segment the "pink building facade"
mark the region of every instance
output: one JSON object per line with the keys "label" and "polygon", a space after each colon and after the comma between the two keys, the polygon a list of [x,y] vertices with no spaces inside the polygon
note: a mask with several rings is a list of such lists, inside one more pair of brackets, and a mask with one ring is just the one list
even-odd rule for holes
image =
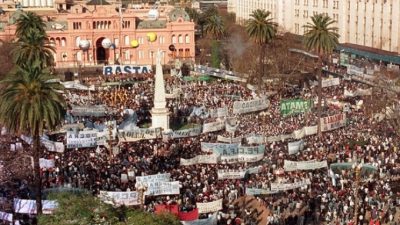
{"label": "pink building facade", "polygon": [[[115,5],[76,5],[71,7],[68,13],[43,13],[47,26],[47,34],[50,42],[55,46],[56,50],[54,57],[58,68],[68,67],[101,65],[118,63],[124,65],[154,65],[156,61],[156,54],[157,50],[162,50],[162,64],[173,63],[176,58],[185,61],[194,60],[195,54],[194,29],[194,23],[190,21],[189,17],[183,9],[168,7],[160,7],[156,10],[148,8],[134,9],[123,9],[121,14]],[[18,16],[19,11],[2,15],[1,21],[8,20],[0,28],[0,40],[10,41],[15,38],[15,27],[13,23]],[[86,40],[91,44],[86,51],[80,47],[81,40]],[[104,48],[101,43],[105,39],[109,39],[112,43],[112,47]],[[157,38],[152,42],[147,36],[152,33]],[[175,51],[169,50],[171,45],[175,46]],[[139,45],[132,45],[132,41]]]}

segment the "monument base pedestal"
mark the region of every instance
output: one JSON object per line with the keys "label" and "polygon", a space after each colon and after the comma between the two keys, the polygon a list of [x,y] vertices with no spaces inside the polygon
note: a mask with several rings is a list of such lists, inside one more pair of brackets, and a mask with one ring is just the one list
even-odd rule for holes
{"label": "monument base pedestal", "polygon": [[152,118],[152,128],[156,128],[161,127],[163,130],[163,132],[166,132],[170,130],[169,125],[169,114],[170,114],[166,108],[160,109],[154,108],[151,110]]}

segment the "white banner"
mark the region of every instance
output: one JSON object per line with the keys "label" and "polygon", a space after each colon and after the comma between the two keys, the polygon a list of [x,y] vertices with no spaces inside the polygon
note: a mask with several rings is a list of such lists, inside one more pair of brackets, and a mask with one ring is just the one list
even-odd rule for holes
{"label": "white banner", "polygon": [[64,151],[64,144],[61,142],[56,142],[52,141],[42,138],[41,137],[41,142],[45,147],[48,151],[53,152],[63,153]]}
{"label": "white banner", "polygon": [[283,191],[292,190],[298,188],[304,187],[311,184],[311,182],[309,179],[305,179],[307,180],[304,180],[292,183],[271,183],[271,191]]}
{"label": "white banner", "polygon": [[196,205],[198,209],[199,214],[204,213],[216,212],[220,210],[222,210],[222,199],[217,200],[212,202],[203,203],[197,202]]}
{"label": "white banner", "polygon": [[77,132],[69,131],[66,134],[66,138],[67,148],[77,148],[96,147],[97,145],[96,139],[97,137],[97,130],[88,130],[86,131],[81,131]]}
{"label": "white banner", "polygon": [[162,138],[162,129],[160,128],[138,128],[128,131],[122,131],[118,133],[119,141],[122,142],[133,142],[142,140],[155,139]]}
{"label": "white banner", "polygon": [[327,162],[326,160],[322,161],[317,161],[313,160],[307,161],[297,161],[299,162],[294,161],[284,160],[284,170],[287,171],[306,170],[312,170],[324,168],[328,167]]}
{"label": "white banner", "polygon": [[72,106],[71,114],[75,116],[92,116],[101,117],[106,115],[107,109],[105,105],[88,105],[86,106]]}
{"label": "white banner", "polygon": [[337,114],[335,115],[322,118],[321,119],[321,131],[323,132],[333,130],[342,127],[346,125],[346,114],[344,113],[340,114]]}
{"label": "white banner", "polygon": [[13,214],[0,211],[0,220],[6,221],[9,222],[13,222]]}
{"label": "white banner", "polygon": [[222,152],[220,155],[220,159],[221,163],[229,163],[227,164],[235,163],[250,162],[254,162],[264,159],[265,145],[260,145],[258,146],[239,146],[237,151],[235,152]]}
{"label": "white banner", "polygon": [[268,97],[264,96],[259,99],[257,99],[246,101],[235,101],[233,105],[233,114],[242,114],[259,111],[267,109],[269,107],[270,103],[268,99]]}
{"label": "white banner", "polygon": [[338,78],[332,78],[328,79],[323,79],[322,82],[322,87],[327,87],[340,85],[340,79]]}
{"label": "white banner", "polygon": [[123,205],[127,206],[138,205],[140,204],[139,196],[138,192],[134,191],[128,192],[116,192],[100,191],[100,195],[99,196],[102,201],[108,204],[116,205],[118,206]]}
{"label": "white banner", "polygon": [[264,143],[264,136],[252,135],[253,136],[248,136],[246,139],[249,145],[250,144],[260,144]]}
{"label": "white banner", "polygon": [[180,189],[179,181],[174,181],[172,182],[151,182],[147,183],[147,190],[145,193],[145,195],[151,196],[164,195],[179,195],[180,193],[179,189]]}
{"label": "white banner", "polygon": [[248,170],[218,170],[217,172],[218,178],[219,180],[232,179],[243,179],[247,171]]}
{"label": "white banner", "polygon": [[185,166],[201,164],[217,164],[219,160],[219,156],[217,155],[213,154],[211,155],[200,155],[193,157],[195,158],[185,159],[181,158],[180,160],[180,164],[181,166]]}
{"label": "white banner", "polygon": [[[37,213],[36,202],[35,200],[30,200],[14,198],[14,211],[15,213],[28,214],[35,214]],[[42,200],[42,206],[43,214],[51,214],[57,207],[58,209],[58,204],[56,201],[50,200]]]}
{"label": "white banner", "polygon": [[228,111],[227,107],[222,107],[220,108],[215,109],[211,109],[210,108],[209,113],[212,118],[217,118],[226,117],[228,115]]}
{"label": "white banner", "polygon": [[39,161],[40,168],[53,168],[55,167],[55,163],[53,159],[48,159],[40,158]]}
{"label": "white banner", "polygon": [[232,118],[227,118],[225,121],[225,130],[230,133],[234,133],[239,125],[240,121],[235,117],[230,117]]}
{"label": "white banner", "polygon": [[145,184],[153,182],[169,182],[170,180],[171,174],[169,173],[164,173],[162,174],[158,174],[143,176],[137,176],[136,179],[136,183],[139,184]]}
{"label": "white banner", "polygon": [[235,138],[226,137],[219,135],[217,136],[217,140],[218,142],[231,143],[241,143],[242,139],[242,137],[233,137]]}
{"label": "white banner", "polygon": [[183,138],[197,136],[201,134],[202,132],[202,128],[201,126],[197,126],[197,127],[181,130],[179,130],[173,131],[170,135],[169,133],[170,138],[174,138],[172,139],[179,138]]}
{"label": "white banner", "polygon": [[266,189],[252,188],[246,188],[246,192],[245,190],[246,195],[264,195],[275,194],[279,192],[277,191],[271,191],[270,189]]}
{"label": "white banner", "polygon": [[225,127],[225,121],[223,120],[219,120],[214,122],[208,123],[204,123],[203,126],[203,133],[219,131],[224,129]]}
{"label": "white banner", "polygon": [[289,155],[298,153],[298,152],[303,150],[304,148],[304,141],[302,140],[294,142],[289,142],[288,145],[288,151]]}

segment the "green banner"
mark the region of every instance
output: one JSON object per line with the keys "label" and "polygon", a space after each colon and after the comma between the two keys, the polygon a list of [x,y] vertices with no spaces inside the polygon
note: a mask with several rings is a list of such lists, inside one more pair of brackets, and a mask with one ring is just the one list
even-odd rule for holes
{"label": "green banner", "polygon": [[312,102],[311,100],[297,99],[284,99],[286,100],[281,100],[280,107],[281,115],[286,116],[293,114],[301,113],[306,112],[310,110],[312,106]]}

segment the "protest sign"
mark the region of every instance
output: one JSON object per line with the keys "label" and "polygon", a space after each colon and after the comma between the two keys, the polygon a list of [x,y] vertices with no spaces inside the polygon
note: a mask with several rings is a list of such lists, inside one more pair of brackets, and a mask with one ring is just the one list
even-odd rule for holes
{"label": "protest sign", "polygon": [[271,191],[283,191],[292,190],[298,188],[304,187],[311,184],[311,181],[308,179],[306,179],[304,180],[292,183],[271,183]]}
{"label": "protest sign", "polygon": [[160,182],[156,181],[158,182],[148,182],[147,185],[147,189],[145,193],[145,195],[151,196],[164,195],[176,195],[180,194],[180,186],[178,181],[168,182]]}
{"label": "protest sign", "polygon": [[162,129],[160,128],[138,128],[128,131],[122,131],[118,133],[118,135],[120,142],[133,142],[142,140],[155,139],[162,138]]}
{"label": "protest sign", "polygon": [[97,130],[87,130],[85,131],[74,132],[72,131],[68,131],[66,135],[66,140],[67,148],[82,148],[93,147],[97,146],[96,140],[97,136]]}
{"label": "protest sign", "polygon": [[219,135],[217,137],[217,141],[227,143],[241,143],[242,139],[242,137],[233,137],[235,138],[226,137]]}
{"label": "protest sign", "polygon": [[302,140],[294,142],[289,142],[288,145],[288,151],[289,155],[298,153],[298,152],[303,150],[304,148],[304,141]]}
{"label": "protest sign", "polygon": [[13,214],[0,211],[0,222],[1,220],[9,222],[13,222]]}
{"label": "protest sign", "polygon": [[305,170],[312,170],[324,168],[328,167],[327,162],[326,160],[322,161],[317,161],[313,160],[307,161],[297,161],[299,162],[294,161],[284,160],[284,170],[286,171]]}
{"label": "protest sign", "polygon": [[138,205],[140,204],[139,196],[138,192],[134,191],[126,192],[116,192],[100,191],[100,195],[99,196],[102,201],[108,204],[110,204],[118,206],[123,205],[127,206]]}
{"label": "protest sign", "polygon": [[[36,202],[35,200],[30,200],[14,198],[14,205],[13,203],[15,213],[28,214],[35,214],[37,213]],[[58,203],[56,201],[50,200],[42,200],[43,214],[50,214],[58,207]]]}
{"label": "protest sign", "polygon": [[192,128],[180,130],[176,130],[169,134],[168,134],[171,138],[175,139],[176,138],[183,138],[197,136],[201,134],[202,132],[202,128],[201,126],[197,126]]}
{"label": "protest sign", "polygon": [[219,180],[232,179],[243,179],[247,171],[245,170],[218,170],[217,172],[218,178]]}
{"label": "protest sign", "polygon": [[262,98],[246,101],[235,101],[233,105],[233,114],[242,114],[259,111],[267,109],[269,107],[270,103],[267,97],[266,96],[260,97]]}
{"label": "protest sign", "polygon": [[203,133],[213,132],[217,131],[222,130],[225,128],[225,124],[224,120],[216,120],[218,121],[208,123],[204,123],[203,126]]}
{"label": "protest sign", "polygon": [[45,147],[48,150],[46,151],[62,153],[64,152],[64,144],[61,142],[56,142],[48,140],[44,138],[41,138],[41,142]]}
{"label": "protest sign", "polygon": [[228,152],[237,152],[237,151],[239,144],[235,143],[234,144],[216,143],[211,143],[201,142],[201,150],[204,152],[212,152],[219,155],[224,154],[228,154]]}
{"label": "protest sign", "polygon": [[338,114],[331,116],[329,116],[321,118],[321,131],[323,132],[333,130],[342,127],[346,125],[346,114],[344,113],[340,113],[342,114]]}
{"label": "protest sign", "polygon": [[53,168],[55,167],[55,163],[53,159],[48,159],[40,158],[39,160],[39,164],[40,168]]}
{"label": "protest sign", "polygon": [[230,117],[232,118],[227,118],[225,121],[225,130],[230,133],[234,133],[239,125],[240,121],[235,117]]}
{"label": "protest sign", "polygon": [[336,86],[340,84],[340,79],[338,78],[332,78],[328,79],[323,79],[322,81],[322,85],[323,89],[325,87]]}
{"label": "protest sign", "polygon": [[196,205],[200,214],[203,213],[218,212],[216,211],[222,210],[222,199],[217,200],[212,202],[202,203],[196,203]]}
{"label": "protest sign", "polygon": [[279,192],[277,191],[271,191],[270,189],[266,189],[252,188],[246,188],[246,192],[245,190],[246,195],[264,195],[275,194]]}
{"label": "protest sign", "polygon": [[264,143],[264,136],[256,135],[250,135],[252,136],[248,136],[246,139],[248,144],[260,144]]}
{"label": "protest sign", "polygon": [[169,182],[170,180],[171,174],[169,173],[165,173],[161,174],[157,174],[144,176],[137,176],[136,179],[136,183],[141,185],[152,182]]}
{"label": "protest sign", "polygon": [[193,157],[195,158],[185,159],[181,158],[180,161],[180,165],[182,166],[186,166],[200,164],[217,164],[219,160],[219,156],[214,154],[210,155],[200,155]]}
{"label": "protest sign", "polygon": [[226,117],[228,115],[228,111],[227,107],[220,107],[222,108],[210,109],[209,111],[209,115],[213,118],[217,118]]}
{"label": "protest sign", "polygon": [[88,105],[86,106],[72,106],[71,114],[74,116],[88,116],[101,117],[106,115],[107,109],[105,105]]}
{"label": "protest sign", "polygon": [[286,100],[281,100],[280,105],[280,109],[281,115],[286,116],[294,114],[302,113],[310,111],[310,110],[312,106],[312,102],[311,100],[299,99],[284,99]]}

